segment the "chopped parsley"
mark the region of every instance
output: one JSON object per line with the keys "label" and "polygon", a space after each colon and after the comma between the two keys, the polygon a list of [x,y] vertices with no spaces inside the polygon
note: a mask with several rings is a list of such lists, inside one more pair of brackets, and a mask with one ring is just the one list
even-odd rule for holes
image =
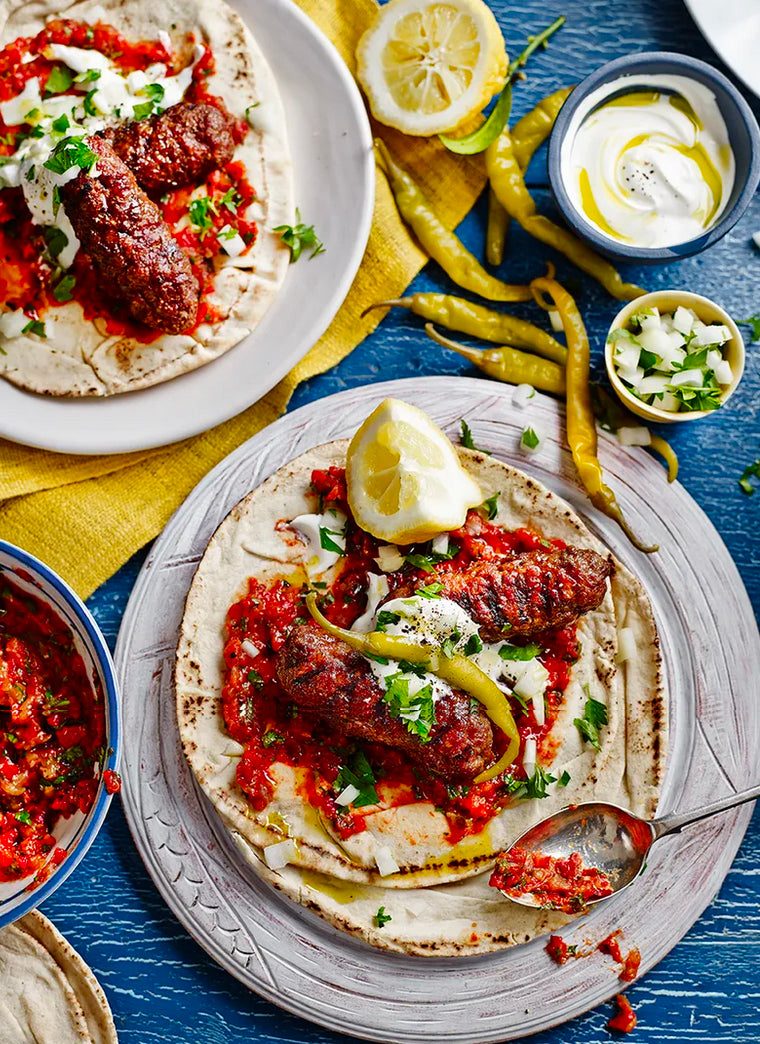
{"label": "chopped parsley", "polygon": [[505,644],[499,650],[499,656],[503,659],[509,661],[525,661],[535,659],[541,652],[541,646],[532,643],[522,647]]}
{"label": "chopped parsley", "polygon": [[76,166],[89,171],[97,160],[97,156],[89,147],[83,137],[69,137],[62,140],[55,148],[52,154],[43,165],[54,173],[61,174]]}
{"label": "chopped parsley", "polygon": [[531,799],[541,799],[548,797],[547,788],[548,785],[557,781],[555,777],[549,773],[540,766],[537,765],[533,775],[526,780],[524,785],[525,789],[525,797]]}
{"label": "chopped parsley", "polygon": [[364,650],[363,654],[366,658],[378,663],[382,665],[386,665],[390,662],[388,657],[381,656],[381,655],[368,652]]}
{"label": "chopped parsley", "polygon": [[326,527],[319,527],[320,545],[322,549],[335,553],[341,556],[345,556],[346,552],[345,548],[338,545],[332,537],[343,537],[343,532],[331,530]]}
{"label": "chopped parsley", "polygon": [[29,825],[32,821],[30,813],[24,810],[14,814],[14,818],[20,822]]}
{"label": "chopped parsley", "polygon": [[587,699],[585,705],[583,718],[575,718],[574,723],[583,737],[597,750],[601,750],[601,745],[599,737],[599,728],[608,724],[608,718],[606,706],[589,695],[588,686],[586,686]]}
{"label": "chopped parsley", "polygon": [[97,92],[97,89],[92,89],[87,94],[83,100],[83,107],[86,114],[92,116],[98,116],[99,110],[94,101],[94,97]]}
{"label": "chopped parsley", "polygon": [[259,689],[263,688],[264,682],[260,673],[252,668],[247,671],[247,679],[255,688]]}
{"label": "chopped parsley", "polygon": [[381,905],[373,918],[374,925],[378,928],[383,928],[386,924],[392,920],[391,915],[385,913],[385,907]]}
{"label": "chopped parsley", "polygon": [[461,548],[450,543],[448,551],[442,552],[437,552],[432,549],[432,545],[420,545],[423,549],[419,551],[414,551],[404,555],[404,562],[424,572],[434,572],[435,565],[441,562],[449,560],[455,557]]}
{"label": "chopped parsley", "polygon": [[443,589],[443,585],[441,582],[435,581],[414,590],[415,595],[430,599],[435,599],[441,597],[440,593]]}
{"label": "chopped parsley", "polygon": [[528,427],[522,431],[521,444],[529,449],[534,449],[538,447],[540,440],[538,435],[532,427]]}
{"label": "chopped parsley", "polygon": [[755,313],[755,314],[746,319],[737,319],[736,321],[738,325],[749,325],[751,328],[751,335],[750,344],[760,339],[760,313]]}
{"label": "chopped parsley", "polygon": [[219,200],[219,206],[223,206],[235,215],[239,206],[242,202],[242,198],[237,192],[235,188],[231,187]]}
{"label": "chopped parsley", "polygon": [[359,792],[351,804],[357,808],[377,804],[379,799],[375,785],[376,780],[371,765],[362,751],[357,751],[349,760],[348,764],[341,766],[340,770],[333,786],[334,791],[339,795],[348,785],[353,785]]}
{"label": "chopped parsley", "polygon": [[409,732],[419,737],[423,743],[430,739],[430,733],[435,720],[435,707],[433,697],[432,685],[425,686],[412,695],[409,690],[410,681],[400,672],[385,678],[386,690],[383,698],[387,704],[391,715],[404,721]]}
{"label": "chopped parsley", "polygon": [[742,475],[738,481],[742,492],[749,496],[754,494],[755,490],[754,485],[749,481],[752,477],[760,479],[760,458],[746,467]]}
{"label": "chopped parsley", "polygon": [[563,787],[567,786],[571,779],[570,773],[566,770],[564,770],[558,781],[558,786]]}
{"label": "chopped parsley", "polygon": [[94,82],[101,77],[101,70],[95,69],[89,69],[77,74],[74,78],[74,83],[85,84]]}
{"label": "chopped parsley", "polygon": [[52,71],[45,86],[45,96],[63,93],[69,90],[74,81],[73,75],[67,67],[63,66],[56,66]]}
{"label": "chopped parsley", "polygon": [[451,635],[445,638],[441,643],[441,652],[447,659],[451,659],[455,654],[457,646],[461,640],[461,635],[458,631],[454,631]]}
{"label": "chopped parsley", "polygon": [[45,324],[41,321],[32,319],[22,328],[21,333],[24,334],[30,333],[45,338],[46,334]]}
{"label": "chopped parsley", "polygon": [[66,302],[73,299],[73,291],[76,284],[76,277],[72,274],[68,274],[61,277],[53,289],[53,297],[59,302]]}
{"label": "chopped parsley", "polygon": [[401,619],[401,614],[391,611],[383,610],[378,613],[376,625],[376,631],[384,632],[387,626],[398,623]]}
{"label": "chopped parsley", "polygon": [[217,214],[217,209],[213,199],[207,195],[192,201],[189,206],[188,211],[191,222],[194,226],[200,230],[200,238],[203,239],[208,232],[212,229],[214,224],[212,216]]}
{"label": "chopped parsley", "polygon": [[51,122],[52,129],[57,133],[64,133],[70,128],[70,121],[68,116],[64,113]]}
{"label": "chopped parsley", "polygon": [[290,262],[294,263],[298,261],[304,249],[311,250],[310,259],[324,252],[326,247],[318,237],[313,226],[306,226],[301,220],[300,210],[296,209],[296,226],[282,225],[276,227],[272,230],[279,234],[284,244],[289,247],[291,254]]}
{"label": "chopped parsley", "polygon": [[493,520],[496,516],[498,512],[498,500],[500,496],[500,491],[497,491],[494,495],[487,499],[479,506],[478,510],[485,513],[488,520]]}
{"label": "chopped parsley", "polygon": [[461,418],[461,442],[464,447],[488,455],[492,455],[491,451],[484,450],[477,446],[474,442],[471,429],[465,420]]}
{"label": "chopped parsley", "polygon": [[483,643],[479,635],[473,634],[468,639],[464,647],[464,654],[467,656],[472,656],[483,650]]}
{"label": "chopped parsley", "polygon": [[262,744],[266,749],[276,744],[284,742],[284,738],[280,733],[270,729],[264,733],[261,740]]}

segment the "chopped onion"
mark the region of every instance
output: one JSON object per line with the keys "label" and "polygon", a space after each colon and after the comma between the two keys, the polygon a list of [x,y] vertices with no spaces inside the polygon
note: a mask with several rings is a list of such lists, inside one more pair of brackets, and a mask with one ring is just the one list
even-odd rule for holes
{"label": "chopped onion", "polygon": [[266,846],[263,850],[264,859],[270,869],[274,870],[278,870],[283,868],[297,856],[298,852],[297,845],[293,839],[288,838],[282,841]]}
{"label": "chopped onion", "polygon": [[448,532],[442,533],[435,536],[432,541],[432,551],[436,554],[445,554],[448,552],[449,544],[449,535]]}
{"label": "chopped onion", "polygon": [[733,379],[733,373],[730,364],[727,360],[722,360],[715,370],[715,377],[719,384],[724,385],[728,385],[732,383]]}
{"label": "chopped onion", "polygon": [[703,388],[704,376],[701,370],[694,368],[683,370],[673,374],[670,382],[673,387]]}
{"label": "chopped onion", "polygon": [[615,351],[614,357],[616,365],[620,370],[633,370],[638,367],[641,352],[641,348],[637,345],[627,345],[626,347]]}
{"label": "chopped onion", "polygon": [[[671,342],[671,334],[660,327],[650,327],[644,330],[638,335],[637,339],[641,347],[645,350],[653,353],[659,356],[663,351],[667,352],[674,346]],[[680,338],[680,343],[683,344],[683,339],[680,335],[676,335]]]}
{"label": "chopped onion", "polygon": [[20,309],[13,311],[7,311],[0,314],[0,334],[8,338],[15,338],[21,335],[22,330],[32,320]]}
{"label": "chopped onion", "polygon": [[694,321],[694,316],[686,307],[679,306],[676,310],[673,316],[673,327],[685,336],[691,333]]}
{"label": "chopped onion", "polygon": [[241,648],[244,653],[251,658],[255,658],[259,655],[261,651],[251,640],[246,638],[241,643]]}
{"label": "chopped onion", "polygon": [[526,407],[528,402],[535,396],[535,388],[529,384],[520,384],[515,388],[512,399],[513,406],[518,409],[522,409]]}
{"label": "chopped onion", "polygon": [[730,340],[731,335],[729,330],[726,326],[720,325],[709,325],[698,331],[694,336],[691,344],[696,347],[705,347],[713,345],[719,346]]}
{"label": "chopped onion", "polygon": [[378,554],[375,560],[378,566],[382,571],[387,573],[394,572],[402,567],[404,563],[404,558],[396,546],[387,544],[381,545],[378,549]]}
{"label": "chopped onion", "polygon": [[359,789],[352,784],[348,784],[335,799],[336,804],[344,806],[352,804],[359,795],[360,793]]}
{"label": "chopped onion", "polygon": [[651,435],[650,430],[643,426],[626,426],[618,429],[617,434],[618,441],[623,446],[647,446],[651,444]]}
{"label": "chopped onion", "polygon": [[545,703],[543,691],[541,692],[535,692],[532,699],[532,705],[535,719],[538,726],[543,726],[545,723]]}
{"label": "chopped onion", "polygon": [[535,737],[528,737],[525,741],[523,755],[523,767],[526,774],[529,778],[534,775],[536,767],[537,743]]}
{"label": "chopped onion", "polygon": [[668,391],[658,398],[654,404],[658,408],[670,412],[680,412],[680,402],[677,397]]}
{"label": "chopped onion", "polygon": [[559,312],[555,310],[549,310],[548,315],[551,326],[553,331],[561,333],[564,329]]}
{"label": "chopped onion", "polygon": [[634,631],[630,628],[622,628],[618,633],[618,650],[615,661],[619,664],[631,659],[635,658],[636,647]]}
{"label": "chopped onion", "polygon": [[723,355],[719,349],[712,349],[707,351],[706,356],[706,364],[708,368],[714,372],[723,360]]}
{"label": "chopped onion", "polygon": [[379,874],[383,877],[399,872],[400,868],[395,860],[389,846],[380,846],[376,851],[375,859]]}
{"label": "chopped onion", "polygon": [[639,382],[637,390],[640,395],[650,395],[661,394],[667,391],[670,382],[668,377],[664,375],[660,376],[656,375],[645,377]]}

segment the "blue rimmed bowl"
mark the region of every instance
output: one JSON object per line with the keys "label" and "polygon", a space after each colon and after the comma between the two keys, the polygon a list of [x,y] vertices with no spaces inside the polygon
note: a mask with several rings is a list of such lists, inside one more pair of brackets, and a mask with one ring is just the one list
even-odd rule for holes
{"label": "blue rimmed bowl", "polygon": [[[676,260],[702,251],[722,238],[738,221],[748,206],[760,180],[760,130],[751,109],[737,88],[722,74],[704,62],[682,54],[667,52],[648,52],[622,57],[607,63],[576,86],[561,110],[550,139],[548,158],[549,179],[554,198],[566,221],[575,232],[600,252],[618,262],[653,264]],[[584,118],[606,101],[624,91],[648,88],[648,77],[664,74],[676,75],[693,79],[713,92],[726,126],[736,166],[733,190],[717,221],[700,236],[682,243],[664,247],[646,247],[620,242],[604,234],[577,209],[566,187],[562,164]],[[589,109],[589,97],[597,92],[598,96]]]}
{"label": "blue rimmed bowl", "polygon": [[[91,614],[78,596],[57,574],[29,553],[0,539],[0,578],[5,577],[21,590],[47,604],[64,623],[72,634],[76,648],[82,657],[89,677],[98,684],[105,699],[105,742],[107,751],[102,769],[117,771],[119,759],[119,702],[113,662],[104,638]],[[60,818],[53,831],[58,846],[67,849],[67,856],[41,884],[31,878],[0,884],[0,928],[14,921],[36,907],[62,884],[82,860],[102,825],[111,801],[101,774],[95,800],[87,815],[76,813],[68,818]]]}

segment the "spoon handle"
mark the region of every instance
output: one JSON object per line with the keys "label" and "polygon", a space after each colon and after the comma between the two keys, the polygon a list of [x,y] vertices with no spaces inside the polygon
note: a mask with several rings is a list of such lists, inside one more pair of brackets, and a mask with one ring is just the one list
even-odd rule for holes
{"label": "spoon handle", "polygon": [[747,790],[740,792],[706,806],[699,810],[665,816],[651,822],[657,838],[670,834],[679,832],[684,827],[753,800],[760,798],[760,785]]}

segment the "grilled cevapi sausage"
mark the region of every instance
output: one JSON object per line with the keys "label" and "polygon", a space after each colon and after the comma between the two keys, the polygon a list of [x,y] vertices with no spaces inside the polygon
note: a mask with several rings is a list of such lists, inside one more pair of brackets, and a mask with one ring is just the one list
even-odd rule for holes
{"label": "grilled cevapi sausage", "polygon": [[102,290],[113,298],[124,301],[133,316],[151,328],[172,334],[180,333],[193,325],[196,319],[200,290],[188,257],[174,239],[157,206],[138,185],[134,175],[105,139],[95,136],[88,140],[89,147],[99,156],[93,174],[84,170],[60,188],[61,200],[83,250],[91,259]]}
{"label": "grilled cevapi sausage", "polygon": [[493,761],[491,724],[485,713],[472,703],[466,694],[457,691],[435,702],[435,722],[427,742],[409,732],[405,721],[391,716],[383,698],[384,692],[365,657],[342,641],[311,625],[296,625],[277,655],[277,679],[288,699],[335,730],[340,735],[368,740],[401,750],[432,774],[446,781],[471,781]]}
{"label": "grilled cevapi sausage", "polygon": [[101,133],[109,141],[115,152],[131,170],[140,186],[152,195],[202,182],[212,171],[229,163],[234,153],[233,118],[212,104],[181,102],[147,119],[126,123]]}
{"label": "grilled cevapi sausage", "polygon": [[[590,550],[569,547],[526,552],[509,559],[486,559],[475,562],[460,572],[440,571],[434,578],[444,586],[439,595],[457,602],[479,625],[481,637],[488,642],[535,635],[545,631],[568,626],[580,616],[598,607],[604,598],[608,578],[615,572],[612,561]],[[414,584],[396,589],[390,597],[403,598],[414,594]]]}

